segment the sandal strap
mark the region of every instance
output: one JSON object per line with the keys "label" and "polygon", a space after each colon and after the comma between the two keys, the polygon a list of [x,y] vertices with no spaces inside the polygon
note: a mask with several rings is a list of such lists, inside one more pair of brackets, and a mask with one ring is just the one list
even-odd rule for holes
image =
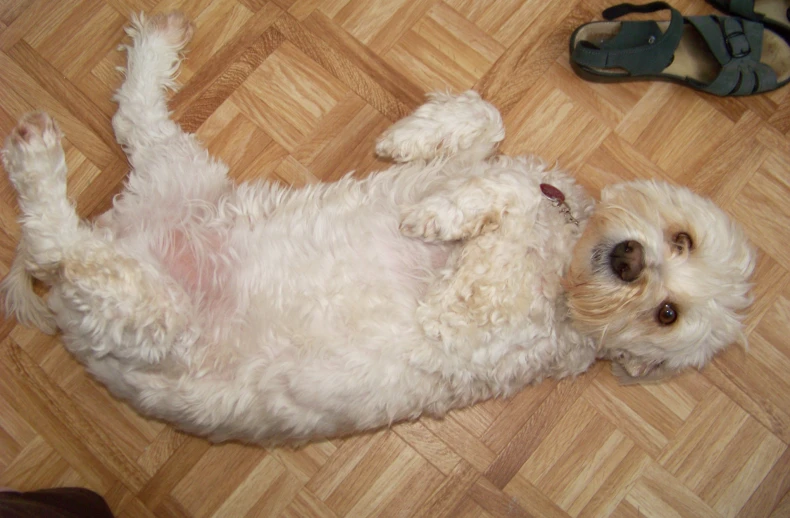
{"label": "sandal strap", "polygon": [[634,75],[658,74],[670,64],[683,33],[683,17],[678,11],[665,2],[653,2],[645,5],[621,4],[606,9],[602,14],[605,19],[612,20],[631,13],[647,13],[670,9],[671,15],[669,27],[663,33],[655,21],[637,21],[623,22],[617,35],[597,47],[587,42],[582,42],[574,47],[571,58],[580,65],[595,68],[621,68]]}
{"label": "sandal strap", "polygon": [[665,10],[675,11],[667,2],[661,1],[655,1],[647,4],[639,4],[623,3],[612,6],[602,11],[602,17],[607,20],[613,20],[629,14],[637,13],[644,14]]}
{"label": "sandal strap", "polygon": [[764,17],[754,11],[754,0],[707,0],[707,2],[722,11],[751,20],[758,20]]}
{"label": "sandal strap", "polygon": [[700,16],[687,17],[688,22],[695,28],[705,41],[709,49],[721,66],[719,74],[710,84],[697,86],[702,90],[719,95],[747,95],[777,88],[777,77],[775,71],[769,66],[760,62],[762,52],[764,28],[760,23],[734,17]]}

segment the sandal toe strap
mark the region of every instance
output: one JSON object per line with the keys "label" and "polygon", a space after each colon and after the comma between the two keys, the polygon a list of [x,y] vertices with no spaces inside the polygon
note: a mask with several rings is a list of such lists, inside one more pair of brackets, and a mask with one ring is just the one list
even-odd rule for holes
{"label": "sandal toe strap", "polygon": [[705,41],[709,49],[721,66],[718,76],[708,85],[699,85],[703,90],[719,95],[747,95],[777,88],[777,77],[775,71],[769,66],[760,62],[762,50],[764,29],[762,24],[734,17],[694,16],[688,18],[688,22],[693,25]]}

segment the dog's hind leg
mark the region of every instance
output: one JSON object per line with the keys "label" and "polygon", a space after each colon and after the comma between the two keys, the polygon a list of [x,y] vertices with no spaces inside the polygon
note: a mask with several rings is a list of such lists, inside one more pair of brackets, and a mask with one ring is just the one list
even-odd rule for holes
{"label": "dog's hind leg", "polygon": [[46,113],[31,113],[22,117],[19,123],[6,140],[2,156],[4,165],[11,181],[18,193],[18,201],[22,214],[21,220],[22,228],[21,254],[25,259],[27,271],[40,280],[49,281],[55,277],[62,260],[62,250],[79,244],[91,231],[82,226],[73,206],[66,196],[66,185],[67,169],[63,149],[60,143],[62,134],[53,120]]}
{"label": "dog's hind leg", "polygon": [[414,160],[433,160],[439,158],[454,158],[470,162],[476,162],[491,156],[505,136],[504,128],[501,116],[495,107],[481,98],[476,92],[470,90],[460,95],[454,96],[447,93],[434,93],[429,95],[429,101],[421,106],[411,115],[397,122],[382,134],[377,141],[376,151],[379,156],[399,162],[408,162]]}
{"label": "dog's hind leg", "polygon": [[127,64],[125,70],[125,80],[114,97],[119,107],[113,119],[113,126],[117,140],[128,153],[132,165],[137,169],[137,161],[178,137],[181,131],[177,124],[171,120],[167,105],[166,91],[176,87],[174,79],[181,61],[180,52],[191,38],[194,30],[192,25],[181,13],[171,13],[166,15],[162,14],[149,18],[142,14],[133,17],[129,28],[125,31],[132,37],[132,45],[122,46],[127,52]]}
{"label": "dog's hind leg", "polygon": [[[1,286],[6,298],[6,308],[23,322],[44,323],[41,330],[50,331],[54,321],[66,332],[66,336],[77,337],[69,342],[75,353],[97,357],[108,354],[151,363],[162,359],[172,345],[188,336],[189,304],[179,299],[180,291],[154,270],[117,252],[112,243],[81,222],[66,193],[67,170],[64,153],[60,142],[62,135],[54,121],[43,112],[25,115],[6,141],[2,155],[3,163],[17,192],[21,212],[22,236],[15,265]],[[32,290],[30,276],[54,286],[49,308],[57,307],[54,316]]]}
{"label": "dog's hind leg", "polygon": [[0,286],[4,299],[6,312],[13,315],[21,322],[27,325],[33,325],[50,334],[55,332],[54,318],[44,302],[33,290],[33,277],[46,281],[53,280],[61,263],[63,247],[79,241],[80,227],[79,219],[66,196],[66,180],[67,172],[64,153],[60,145],[61,133],[50,117],[42,113],[32,113],[23,117],[19,124],[6,140],[2,155],[2,161],[12,183],[19,193],[18,200],[22,213],[22,234],[11,269]]}
{"label": "dog's hind leg", "polygon": [[[176,86],[174,79],[181,60],[180,52],[191,38],[194,30],[192,23],[180,12],[172,12],[148,17],[144,15],[134,16],[127,32],[132,37],[132,44],[124,47],[127,53],[126,79],[113,98],[119,103],[113,119],[113,127],[118,141],[126,151],[133,169],[129,177],[127,192],[141,199],[144,206],[163,202],[172,205],[174,199],[214,199],[228,188],[227,167],[219,161],[213,160],[194,136],[185,132],[170,117],[165,93]],[[132,211],[142,207],[132,207]]]}

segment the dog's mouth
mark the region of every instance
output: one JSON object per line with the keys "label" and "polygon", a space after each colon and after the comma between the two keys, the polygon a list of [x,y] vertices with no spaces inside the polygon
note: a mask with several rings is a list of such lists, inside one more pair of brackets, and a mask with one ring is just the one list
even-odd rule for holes
{"label": "dog's mouth", "polygon": [[647,380],[649,375],[654,374],[661,370],[665,364],[665,360],[655,359],[650,359],[633,355],[623,350],[610,351],[603,355],[603,359],[609,359],[612,363],[613,372],[620,378],[624,376],[636,380]]}

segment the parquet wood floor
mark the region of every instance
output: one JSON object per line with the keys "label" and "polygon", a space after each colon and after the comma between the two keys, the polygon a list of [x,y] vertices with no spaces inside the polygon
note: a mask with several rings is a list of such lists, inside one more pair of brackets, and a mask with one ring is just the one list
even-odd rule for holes
{"label": "parquet wood floor", "polygon": [[[587,84],[572,74],[567,61],[567,42],[573,28],[598,16],[609,0],[1,0],[0,5],[0,134],[7,135],[21,114],[35,108],[52,112],[65,130],[70,192],[86,218],[107,209],[128,168],[111,130],[111,92],[120,84],[123,55],[116,50],[131,11],[185,10],[198,26],[171,105],[176,118],[229,163],[236,179],[264,178],[296,184],[336,179],[351,168],[364,175],[382,165],[372,155],[374,136],[418,105],[427,91],[475,88],[502,110],[508,132],[504,152],[538,154],[569,169],[595,194],[607,182],[642,177],[664,178],[709,195],[744,225],[760,250],[755,306],[748,319],[750,350],[730,349],[702,372],[689,372],[668,383],[652,386],[619,387],[603,364],[574,381],[544,382],[507,401],[490,401],[437,421],[425,419],[373,434],[313,444],[300,450],[266,449],[235,444],[213,445],[139,416],[90,379],[55,339],[5,320],[0,327],[0,485],[24,489],[68,485],[87,486],[104,495],[118,516],[289,516],[471,516],[695,516],[790,516],[790,131],[790,88],[754,98],[718,99],[665,83]],[[3,174],[0,180],[0,275],[6,274],[19,233],[14,195]],[[674,0],[684,13],[708,12],[703,0]]]}

